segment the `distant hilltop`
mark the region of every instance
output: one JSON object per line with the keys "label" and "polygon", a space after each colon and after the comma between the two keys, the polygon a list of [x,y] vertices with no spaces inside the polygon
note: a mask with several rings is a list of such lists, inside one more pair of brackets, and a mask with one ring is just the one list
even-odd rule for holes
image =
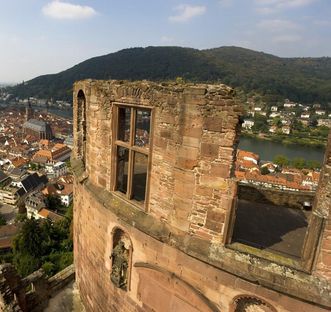
{"label": "distant hilltop", "polygon": [[6,82],[0,82],[0,88],[11,86],[14,86],[15,84],[16,83]]}
{"label": "distant hilltop", "polygon": [[273,101],[287,98],[307,104],[318,102],[324,104],[331,103],[331,57],[313,58],[283,58],[264,53],[238,47],[223,47],[205,50],[177,47],[148,47],[146,48],[130,48],[106,55],[92,58],[60,73],[40,76],[31,80],[13,87],[10,93],[23,98],[31,96],[41,98],[50,98],[62,100],[71,100],[72,92],[72,86],[74,81],[88,78],[97,79],[150,80],[154,81],[175,80],[179,78],[184,81],[201,82],[221,82],[242,90],[246,92],[257,92]]}

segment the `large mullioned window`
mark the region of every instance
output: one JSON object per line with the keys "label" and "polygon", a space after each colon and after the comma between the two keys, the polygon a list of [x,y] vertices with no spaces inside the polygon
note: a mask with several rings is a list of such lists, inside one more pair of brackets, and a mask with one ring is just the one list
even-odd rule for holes
{"label": "large mullioned window", "polygon": [[148,172],[150,152],[151,118],[151,109],[136,107],[117,105],[115,107],[115,116],[116,120],[115,127],[115,155],[116,173],[115,190],[124,194],[127,199],[133,200],[143,206],[146,204],[148,177]]}

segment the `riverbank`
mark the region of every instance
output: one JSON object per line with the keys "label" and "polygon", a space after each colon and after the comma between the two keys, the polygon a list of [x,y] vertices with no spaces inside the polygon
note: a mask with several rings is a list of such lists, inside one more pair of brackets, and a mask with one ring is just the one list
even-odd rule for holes
{"label": "riverbank", "polygon": [[254,139],[264,141],[269,141],[282,144],[285,145],[303,146],[315,148],[323,150],[325,149],[327,141],[327,138],[315,137],[309,137],[305,138],[301,137],[297,137],[288,135],[275,135],[257,134],[245,132],[241,132],[241,137],[251,138]]}

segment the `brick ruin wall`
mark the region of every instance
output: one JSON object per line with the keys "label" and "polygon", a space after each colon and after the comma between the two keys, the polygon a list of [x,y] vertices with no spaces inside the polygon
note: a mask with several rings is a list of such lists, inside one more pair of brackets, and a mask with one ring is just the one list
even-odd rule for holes
{"label": "brick ruin wall", "polygon": [[9,312],[38,312],[43,311],[47,305],[50,298],[58,293],[58,291],[66,287],[69,283],[73,281],[75,276],[74,266],[71,265],[50,278],[45,275],[42,269],[36,271],[24,278],[21,278],[12,264],[0,264],[0,311]]}
{"label": "brick ruin wall", "polygon": [[[75,145],[72,164],[75,175],[74,231],[76,279],[87,311],[252,311],[248,309],[263,309],[267,311],[324,311],[331,307],[330,288],[330,267],[328,263],[330,254],[329,234],[330,181],[328,167],[325,167],[316,207],[315,215],[324,233],[315,233],[320,245],[310,271],[287,267],[259,257],[227,248],[228,238],[238,184],[232,176],[235,153],[238,140],[240,107],[233,99],[233,90],[223,85],[194,85],[160,84],[145,82],[100,81],[87,80],[78,82],[74,85],[74,133]],[[121,103],[143,107],[152,107],[154,117],[152,136],[149,200],[148,210],[144,211],[118,196],[112,191],[113,103]],[[113,245],[113,234],[115,228],[120,228],[130,237],[132,248],[130,283],[128,291],[116,288],[111,281],[111,256]],[[82,102],[78,102],[77,95],[82,91],[85,97],[86,123],[86,146],[80,146],[83,135],[78,128]],[[80,158],[83,149],[87,153],[83,163]]]}

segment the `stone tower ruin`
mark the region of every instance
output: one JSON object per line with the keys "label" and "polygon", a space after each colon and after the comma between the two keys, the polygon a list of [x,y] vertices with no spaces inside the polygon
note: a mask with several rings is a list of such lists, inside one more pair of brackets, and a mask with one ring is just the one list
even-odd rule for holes
{"label": "stone tower ruin", "polygon": [[233,241],[233,236],[236,223],[239,187],[233,173],[239,133],[241,108],[233,99],[233,90],[224,85],[189,84],[84,80],[74,83],[74,147],[72,165],[75,174],[74,197],[74,247],[76,279],[81,296],[87,311],[204,311],[238,312],[243,311],[294,311],[309,312],[326,311],[331,308],[331,214],[331,145],[327,150],[319,187],[313,206],[299,255],[294,257]]}

